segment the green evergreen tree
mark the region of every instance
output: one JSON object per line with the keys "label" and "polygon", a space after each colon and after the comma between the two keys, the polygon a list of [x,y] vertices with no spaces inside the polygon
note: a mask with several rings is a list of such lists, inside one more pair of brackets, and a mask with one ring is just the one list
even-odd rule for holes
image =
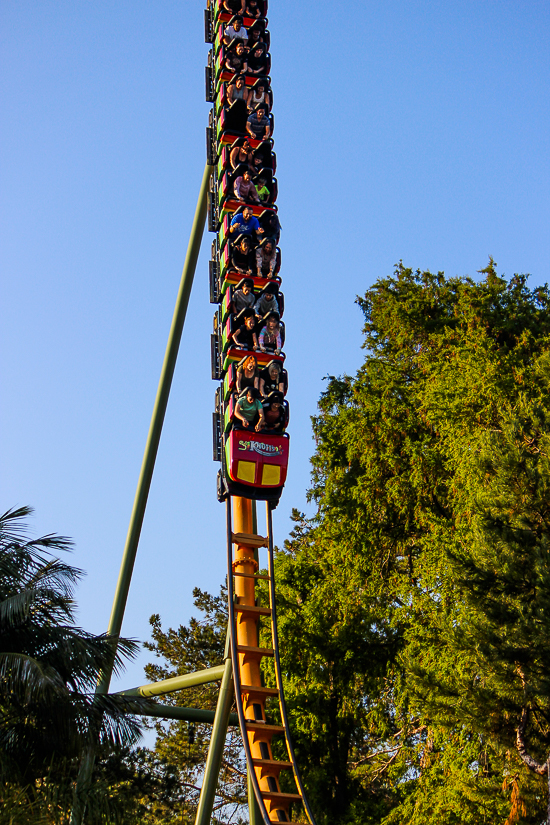
{"label": "green evergreen tree", "polygon": [[538,769],[543,771],[549,743],[546,712],[548,693],[545,677],[548,576],[543,505],[548,475],[545,454],[548,397],[547,364],[550,336],[549,296],[546,287],[528,291],[524,276],[501,280],[491,260],[480,283],[397,267],[393,277],[378,282],[359,302],[365,314],[365,363],[355,377],[331,378],[314,422],[316,442],[311,495],[319,510],[311,523],[302,525],[278,561],[285,638],[292,642],[284,663],[289,679],[288,692],[305,778],[326,822],[455,823],[540,822],[547,807],[543,781],[526,769],[515,731],[523,731]]}

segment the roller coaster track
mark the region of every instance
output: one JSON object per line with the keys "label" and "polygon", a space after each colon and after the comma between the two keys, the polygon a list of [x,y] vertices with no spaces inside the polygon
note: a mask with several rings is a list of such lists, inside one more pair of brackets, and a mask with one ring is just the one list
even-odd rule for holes
{"label": "roller coaster track", "polygon": [[[265,825],[275,822],[298,823],[291,813],[299,808],[298,819],[304,823],[304,813],[312,825],[315,821],[306,797],[292,745],[284,698],[277,625],[272,515],[283,486],[276,491],[238,489],[235,482],[241,477],[230,476],[226,453],[229,436],[224,434],[221,409],[224,400],[233,404],[231,388],[226,393],[223,383],[217,393],[214,433],[214,459],[223,461],[220,476],[225,482],[227,525],[228,597],[230,649],[236,706],[250,781]],[[266,61],[260,77],[240,68],[233,73],[227,70],[227,60],[238,40],[226,41],[226,27],[234,25],[235,19],[225,11],[220,0],[208,0],[205,16],[205,40],[213,44],[206,69],[206,98],[213,103],[207,130],[207,162],[213,167],[208,210],[208,228],[217,233],[210,265],[210,301],[231,307],[232,285],[244,275],[231,274],[231,253],[230,222],[241,204],[233,193],[233,181],[240,172],[232,165],[230,150],[241,144],[243,133],[254,152],[261,153],[268,143],[270,194],[266,201],[251,204],[253,214],[261,221],[267,212],[276,213],[277,182],[273,176],[276,164],[272,141],[273,117],[268,106],[269,131],[256,141],[246,134],[248,111],[242,100],[239,118],[234,116],[234,108],[228,98],[228,84],[236,82],[237,74],[245,79],[245,91],[261,81],[268,90],[268,97],[272,101],[269,46],[270,36],[267,27],[267,0],[259,0],[260,17],[243,19],[248,46],[252,40],[252,29],[257,25],[266,51]],[[230,361],[238,360],[244,353],[231,350],[231,317],[219,310],[214,317],[212,376],[218,380],[224,378]],[[266,538],[258,534],[256,523],[256,502],[266,498]],[[275,687],[264,686],[261,663],[266,656],[274,659]],[[260,625],[263,621],[270,624],[271,648],[261,647]],[[272,739],[284,735],[288,759],[275,758],[282,749],[272,747]],[[293,771],[295,792],[286,791],[288,783],[280,781],[282,771]],[[258,599],[260,581],[268,587],[269,605],[260,605]],[[267,549],[267,574],[259,573],[259,548]],[[276,724],[270,721],[269,701],[278,699],[279,717]],[[225,317],[229,317],[229,335],[223,340],[221,331]],[[254,287],[259,290],[266,286],[259,277],[254,279]],[[261,353],[254,352],[261,362],[270,359]],[[283,440],[286,460],[288,456],[288,440]],[[277,351],[277,359],[284,360],[284,354]],[[261,474],[256,472],[256,486]],[[280,315],[285,304],[280,304]]]}
{"label": "roller coaster track", "polygon": [[[302,805],[311,824],[316,824],[306,797],[293,749],[284,698],[276,614],[276,599],[271,506],[266,502],[267,538],[254,532],[254,503],[248,499],[235,497],[226,502],[227,525],[228,588],[230,643],[237,711],[249,774],[264,823],[282,822],[293,823],[291,808]],[[264,657],[274,657],[276,687],[270,688],[263,685],[260,663]],[[272,738],[284,734],[289,760],[278,760],[273,757]],[[266,702],[272,697],[278,699],[281,724],[270,724],[266,711]],[[260,648],[259,624],[263,619],[270,622],[272,648]],[[292,770],[297,792],[291,793],[281,790],[280,773],[284,770]],[[257,583],[260,579],[268,582],[269,606],[259,606],[257,596]],[[259,573],[258,549],[267,546],[268,575]],[[238,532],[233,532],[232,515],[232,503]]]}

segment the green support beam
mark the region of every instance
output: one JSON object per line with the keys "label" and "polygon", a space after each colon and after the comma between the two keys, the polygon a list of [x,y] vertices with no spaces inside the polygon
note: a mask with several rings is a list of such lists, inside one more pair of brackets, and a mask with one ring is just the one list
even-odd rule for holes
{"label": "green support beam", "polygon": [[[213,724],[215,721],[215,711],[207,710],[150,703],[140,703],[134,709],[131,705],[127,706],[129,713],[139,716],[146,716],[186,721],[194,723],[200,723]],[[239,724],[237,713],[230,713],[228,719],[228,726],[238,726]]]}
{"label": "green support beam", "polygon": [[[180,343],[206,219],[209,184],[213,167],[207,164],[205,168],[183,269],[152,416],[131,516],[107,633],[114,639],[113,657],[108,667],[101,673],[95,693],[103,695],[108,693],[113,669],[116,647],[120,633],[149,492]],[[97,731],[91,731],[89,743],[82,756],[73,798],[70,825],[82,825],[93,769],[97,739]]]}
{"label": "green support beam", "polygon": [[183,689],[198,685],[220,680],[224,677],[225,665],[221,665],[216,667],[206,669],[156,682],[117,692],[114,696],[133,697],[146,697],[162,695]]}
{"label": "green support beam", "polygon": [[[149,492],[174,373],[189,300],[206,220],[209,184],[212,171],[212,167],[207,164],[205,168],[182,274],[151,421],[139,478],[111,614],[107,635],[118,638],[120,633]],[[97,693],[106,694],[109,688],[112,672],[112,666],[102,673],[97,689]]]}
{"label": "green support beam", "polygon": [[255,794],[251,776],[249,771],[247,769],[247,790],[249,813],[249,825],[264,825],[264,821]]}

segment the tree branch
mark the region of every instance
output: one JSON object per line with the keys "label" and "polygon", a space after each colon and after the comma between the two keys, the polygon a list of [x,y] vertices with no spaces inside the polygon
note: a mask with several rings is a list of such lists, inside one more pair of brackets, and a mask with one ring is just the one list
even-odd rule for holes
{"label": "tree branch", "polygon": [[521,758],[530,770],[542,775],[548,772],[548,762],[541,763],[534,759],[527,751],[525,741],[525,731],[529,714],[528,708],[523,708],[520,723],[516,731],[516,747]]}

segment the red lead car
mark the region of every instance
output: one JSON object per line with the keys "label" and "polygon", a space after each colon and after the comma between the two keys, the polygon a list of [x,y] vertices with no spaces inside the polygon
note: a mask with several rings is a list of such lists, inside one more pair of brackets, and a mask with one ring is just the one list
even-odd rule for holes
{"label": "red lead car", "polygon": [[225,469],[231,481],[231,491],[234,495],[236,488],[242,487],[246,497],[277,501],[286,480],[290,439],[288,434],[275,435],[252,432],[234,427],[225,441]]}

